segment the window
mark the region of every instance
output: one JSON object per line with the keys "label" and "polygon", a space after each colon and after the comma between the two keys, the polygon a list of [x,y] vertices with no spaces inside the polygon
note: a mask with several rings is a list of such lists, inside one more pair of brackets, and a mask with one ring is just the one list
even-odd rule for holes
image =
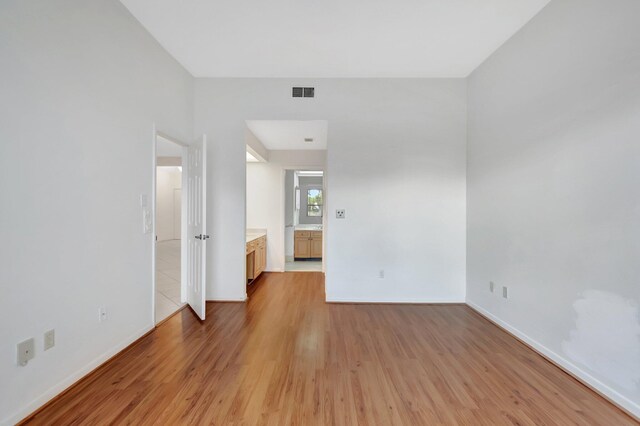
{"label": "window", "polygon": [[307,217],[322,217],[323,198],[322,189],[307,189]]}

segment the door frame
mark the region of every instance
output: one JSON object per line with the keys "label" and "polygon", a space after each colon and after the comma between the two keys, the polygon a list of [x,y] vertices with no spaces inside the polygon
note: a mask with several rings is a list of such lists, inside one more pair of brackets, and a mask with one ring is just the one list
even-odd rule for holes
{"label": "door frame", "polygon": [[[157,202],[156,198],[157,184],[157,137],[159,136],[172,142],[182,147],[182,158],[184,159],[188,145],[180,140],[158,129],[154,122],[152,132],[152,186],[150,199],[151,209],[151,219],[152,223],[151,230],[151,239],[152,243],[151,256],[152,260],[151,265],[151,283],[152,323],[157,327],[156,314],[156,258],[157,254],[156,245],[156,226]],[[181,303],[185,303],[186,297],[186,279],[184,264],[186,260],[186,245],[181,243],[181,278],[180,282],[181,294]],[[186,236],[186,201],[185,197],[181,197],[181,220],[182,236]],[[186,174],[183,166],[182,177],[182,186],[184,186]]]}

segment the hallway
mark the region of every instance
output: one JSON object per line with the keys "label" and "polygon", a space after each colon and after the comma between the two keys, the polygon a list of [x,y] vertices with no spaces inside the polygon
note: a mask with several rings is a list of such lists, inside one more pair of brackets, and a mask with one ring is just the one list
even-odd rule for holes
{"label": "hallway", "polygon": [[156,243],[156,313],[155,318],[157,324],[172,314],[184,305],[180,300],[181,260],[181,240],[169,240]]}
{"label": "hallway", "polygon": [[182,311],[33,417],[30,424],[247,424],[291,425],[328,424],[432,425],[437,424],[548,424],[636,424],[631,418],[464,305],[369,305],[325,304],[322,273],[286,273],[264,273],[245,303],[208,303],[206,323],[200,323],[188,308]]}

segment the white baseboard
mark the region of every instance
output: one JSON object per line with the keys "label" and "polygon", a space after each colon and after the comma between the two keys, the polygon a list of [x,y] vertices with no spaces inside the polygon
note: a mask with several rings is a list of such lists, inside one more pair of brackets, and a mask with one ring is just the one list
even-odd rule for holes
{"label": "white baseboard", "polygon": [[465,304],[465,300],[451,299],[430,299],[418,300],[414,299],[408,300],[401,299],[397,300],[377,300],[357,298],[344,298],[326,297],[326,303],[363,304],[407,304],[411,305],[430,304]]}
{"label": "white baseboard", "polygon": [[231,302],[235,303],[246,302],[248,298],[245,296],[244,298],[236,299],[206,299],[205,302],[207,303],[211,302],[212,303],[217,303],[215,302],[224,303]]}
{"label": "white baseboard", "polygon": [[0,421],[0,425],[13,425],[24,419],[71,386],[86,376],[106,362],[112,357],[156,327],[152,325],[132,335],[113,348],[107,351],[90,362],[57,384],[46,391],[37,398],[18,410],[7,418]]}
{"label": "white baseboard", "polygon": [[567,359],[546,347],[537,341],[531,338],[519,330],[495,316],[478,305],[467,300],[466,304],[478,313],[493,323],[519,339],[540,354],[575,378],[619,407],[640,421],[640,406],[626,397],[602,382]]}

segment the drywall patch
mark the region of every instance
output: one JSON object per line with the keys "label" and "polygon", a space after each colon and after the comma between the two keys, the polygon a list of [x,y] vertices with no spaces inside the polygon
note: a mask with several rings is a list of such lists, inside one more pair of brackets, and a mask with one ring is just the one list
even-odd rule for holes
{"label": "drywall patch", "polygon": [[588,290],[583,293],[583,297],[575,302],[573,306],[576,312],[576,328],[570,332],[569,340],[563,341],[562,346],[563,351],[569,358],[586,366],[630,391],[637,391],[640,387],[640,318],[638,305],[635,301],[626,299],[613,293],[596,290]]}

